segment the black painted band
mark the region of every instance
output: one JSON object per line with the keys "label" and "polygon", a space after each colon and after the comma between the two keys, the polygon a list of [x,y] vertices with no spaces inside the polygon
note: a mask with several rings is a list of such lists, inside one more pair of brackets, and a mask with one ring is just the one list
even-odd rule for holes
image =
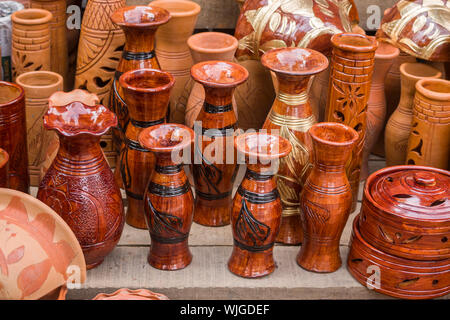
{"label": "black painted band", "polygon": [[147,128],[156,125],[164,123],[165,119],[166,118],[161,118],[161,119],[149,121],[139,121],[132,119],[130,119],[130,121],[135,127],[142,128]]}
{"label": "black painted band", "polygon": [[267,250],[273,247],[274,245],[274,243],[273,242],[266,245],[260,246],[250,246],[242,243],[234,239],[234,244],[238,247],[244,250],[252,252],[258,252]]}
{"label": "black painted band", "polygon": [[234,124],[221,128],[203,128],[202,126],[202,135],[204,135],[210,137],[230,136],[234,134],[235,124]]}
{"label": "black painted band", "polygon": [[196,190],[196,195],[197,195],[203,199],[211,201],[216,200],[222,199],[227,197],[230,196],[232,192],[230,191],[218,194],[212,194],[206,193]]}
{"label": "black painted band", "polygon": [[261,194],[251,192],[242,188],[242,186],[239,186],[238,191],[238,193],[248,201],[252,203],[258,204],[262,204],[271,202],[275,200],[279,197],[279,194],[277,189],[273,189],[273,190],[267,193]]}
{"label": "black painted band", "polygon": [[125,192],[127,196],[136,200],[143,200],[145,196],[137,194],[127,190]]}
{"label": "black painted band", "polygon": [[205,101],[203,105],[203,109],[208,113],[221,113],[231,111],[233,108],[231,103],[226,105],[213,105]]}
{"label": "black painted band", "polygon": [[182,165],[178,165],[162,166],[156,165],[155,167],[155,171],[162,174],[172,174],[176,173],[181,172],[182,169]]}
{"label": "black painted band", "polygon": [[274,176],[271,174],[262,174],[249,169],[247,169],[246,172],[246,177],[251,180],[265,181],[269,180]]}
{"label": "black painted band", "polygon": [[142,152],[150,152],[149,150],[142,147],[139,142],[126,138],[125,141],[126,144],[128,148]]}
{"label": "black painted band", "polygon": [[146,60],[151,59],[155,57],[155,51],[153,50],[149,52],[134,52],[126,51],[124,50],[122,54],[123,59],[128,60]]}
{"label": "black painted band", "polygon": [[153,242],[157,242],[163,244],[172,244],[179,243],[184,241],[188,238],[189,234],[185,234],[179,237],[164,238],[157,235],[153,233],[150,233],[152,241]]}
{"label": "black painted band", "polygon": [[179,187],[169,187],[158,184],[152,182],[149,184],[148,191],[149,193],[154,194],[158,196],[165,197],[171,197],[178,196],[182,195],[186,193],[190,190],[190,185],[189,183],[185,183],[185,184]]}

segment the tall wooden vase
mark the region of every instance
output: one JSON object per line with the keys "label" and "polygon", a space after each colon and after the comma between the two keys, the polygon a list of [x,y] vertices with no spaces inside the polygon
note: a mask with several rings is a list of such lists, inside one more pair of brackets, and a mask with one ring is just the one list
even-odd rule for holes
{"label": "tall wooden vase", "polygon": [[158,269],[167,270],[176,270],[184,268],[189,265],[192,260],[192,255],[188,246],[188,238],[193,218],[194,201],[191,187],[182,166],[183,154],[184,149],[189,159],[191,155],[190,148],[194,140],[194,132],[189,128],[180,124],[160,124],[143,130],[139,136],[140,144],[155,154],[156,158],[155,172],[152,176],[145,194],[145,215],[151,238],[151,246],[148,258],[148,263]]}
{"label": "tall wooden vase", "polygon": [[203,106],[196,120],[201,126],[194,126],[196,137],[194,149],[194,163],[192,167],[196,195],[195,202],[194,221],[200,224],[208,226],[222,226],[230,223],[230,219],[232,200],[232,187],[238,167],[233,153],[230,157],[230,150],[233,150],[233,140],[234,132],[237,127],[236,118],[232,106],[232,98],[235,88],[248,79],[248,73],[246,69],[235,63],[220,61],[206,61],[194,65],[191,70],[191,74],[195,81],[203,85],[205,90],[205,98]]}
{"label": "tall wooden vase", "polygon": [[156,39],[157,45],[156,50],[156,54],[162,70],[169,72],[175,77],[175,84],[171,94],[170,105],[170,122],[180,123],[184,123],[187,100],[191,89],[190,74],[190,69],[194,63],[186,41],[193,33],[201,7],[196,2],[185,0],[157,0],[150,3],[151,6],[160,7],[165,9],[170,13],[171,17],[168,23],[160,27],[156,34]]}
{"label": "tall wooden vase", "polygon": [[275,73],[278,86],[277,97],[274,102],[271,110],[263,126],[269,133],[276,132],[291,142],[292,146],[292,152],[280,161],[280,167],[276,176],[277,186],[280,196],[283,210],[280,231],[276,241],[288,244],[299,244],[303,239],[300,212],[301,213],[299,195],[312,166],[311,151],[311,142],[307,131],[317,121],[311,108],[308,96],[308,87],[311,77],[325,70],[328,65],[328,59],[322,54],[314,50],[297,48],[281,48],[271,50],[264,54],[260,60],[263,65]]}
{"label": "tall wooden vase", "polygon": [[13,81],[19,75],[25,72],[45,70],[51,70],[51,50],[50,45],[51,41],[50,28],[50,22],[53,16],[49,11],[41,9],[24,9],[13,13],[12,18],[12,45],[11,49],[12,63],[12,71]]}
{"label": "tall wooden vase", "polygon": [[413,116],[414,96],[416,91],[415,86],[420,79],[433,78],[441,78],[441,72],[433,67],[422,63],[404,63],[400,66],[401,82],[401,97],[397,108],[388,120],[385,130],[385,153],[387,166],[401,165],[405,163],[407,152],[408,139],[410,134]]}
{"label": "tall wooden vase", "polygon": [[247,164],[247,169],[245,177],[238,189],[233,201],[232,218],[232,226],[234,242],[233,250],[227,265],[230,271],[242,277],[253,278],[265,276],[275,271],[275,262],[273,256],[273,248],[279,229],[281,221],[281,203],[277,189],[277,184],[274,176],[278,170],[279,159],[287,156],[291,151],[291,145],[288,140],[277,135],[273,135],[253,132],[240,135],[235,140],[235,147],[238,153],[244,156]]}
{"label": "tall wooden vase", "polygon": [[339,248],[339,244],[341,236],[351,210],[352,192],[345,170],[345,166],[358,139],[358,133],[350,127],[339,123],[323,122],[312,126],[309,131],[313,142],[314,155],[314,167],[305,184],[300,198],[302,209],[302,218],[304,238],[300,251],[297,257],[297,264],[308,270],[318,272],[333,272],[342,265]]}
{"label": "tall wooden vase", "polygon": [[448,170],[450,167],[450,87],[450,81],[439,79],[421,79],[416,84],[416,92],[414,100],[413,118],[411,131],[408,142],[406,164],[415,165],[428,166]]}
{"label": "tall wooden vase", "polygon": [[375,51],[377,48],[378,44],[375,38],[359,34],[346,33],[338,34],[332,36],[331,41],[333,46],[330,76],[330,81],[325,121],[342,123],[355,129],[358,133],[358,140],[346,167],[347,174],[352,190],[352,212],[356,207],[356,205],[360,182],[360,173],[362,161],[363,147],[366,139],[367,115],[367,102],[369,98],[370,89],[373,71]]}
{"label": "tall wooden vase", "polygon": [[129,112],[130,122],[126,129],[124,143],[120,155],[120,170],[128,202],[128,206],[126,214],[126,222],[130,225],[137,228],[146,229],[147,225],[145,220],[144,209],[144,196],[149,180],[153,173],[155,165],[155,158],[154,154],[140,145],[138,139],[140,133],[146,128],[165,122],[165,117],[167,113],[170,93],[175,81],[172,74],[155,69],[138,69],[125,72],[119,79],[119,83],[121,88],[122,96]]}

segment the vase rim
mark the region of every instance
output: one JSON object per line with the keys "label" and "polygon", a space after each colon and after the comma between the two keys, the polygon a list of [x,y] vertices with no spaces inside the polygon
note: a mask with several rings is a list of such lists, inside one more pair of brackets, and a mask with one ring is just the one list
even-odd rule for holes
{"label": "vase rim", "polygon": [[235,137],[234,144],[236,150],[246,156],[246,158],[253,157],[254,159],[273,160],[285,157],[291,152],[292,146],[288,140],[278,135],[259,132],[250,132],[241,134]]}
{"label": "vase rim", "polygon": [[447,102],[450,102],[450,81],[442,79],[420,79],[416,84],[416,91],[429,99]]}
{"label": "vase rim", "polygon": [[291,48],[278,48],[267,51],[261,58],[261,63],[267,68],[277,73],[289,75],[296,75],[300,76],[305,75],[313,75],[322,72],[328,67],[329,63],[328,58],[324,55],[316,50],[305,48],[289,47]]}
{"label": "vase rim", "polygon": [[91,93],[85,90],[79,89],[75,89],[68,92],[61,91],[57,91],[52,94],[48,99],[49,103],[49,106],[64,106],[77,101],[89,106],[94,106],[98,104],[100,100],[95,93]]}
{"label": "vase rim", "polygon": [[400,50],[396,47],[389,43],[380,41],[377,49],[375,52],[375,58],[377,59],[381,59],[386,60],[395,59],[400,54]]}
{"label": "vase rim", "polygon": [[[28,9],[24,9],[17,11],[14,12],[11,16],[12,21],[19,24],[26,25],[36,25],[41,24],[48,23],[53,19],[53,15],[50,11],[43,9],[34,8],[30,8]],[[28,15],[33,15],[31,14],[37,14],[41,16],[39,17],[35,18],[25,17]]]}
{"label": "vase rim", "polygon": [[[41,71],[32,71],[23,73],[19,75],[16,79],[16,83],[22,86],[22,87],[26,87],[38,89],[49,89],[57,87],[63,82],[63,77],[59,74],[55,72],[49,71],[39,70]],[[32,79],[37,76],[46,76],[47,79],[54,80],[50,83],[42,84],[39,83],[35,84],[27,84],[26,81]]]}
{"label": "vase rim", "polygon": [[2,102],[2,98],[0,96],[0,108],[3,108],[14,104],[23,99],[25,94],[24,91],[23,87],[20,86],[20,85],[13,83],[4,81],[0,81],[0,88],[2,87],[6,87],[13,88],[18,91],[16,96],[10,100],[8,101]]}
{"label": "vase rim", "polygon": [[0,168],[2,168],[8,163],[9,159],[9,155],[7,151],[1,148],[0,149]]}
{"label": "vase rim", "polygon": [[[183,150],[194,142],[194,131],[190,128],[184,125],[175,123],[165,123],[153,126],[144,129],[139,135],[138,139],[140,144],[145,148],[153,152],[160,153],[168,153]],[[175,139],[173,139],[175,134]]]}
{"label": "vase rim", "polygon": [[376,50],[378,46],[378,42],[375,37],[354,33],[338,33],[340,34],[335,34],[331,37],[331,41],[333,46],[345,51],[356,52],[372,52]]}
{"label": "vase rim", "polygon": [[[236,50],[238,46],[238,40],[233,36],[225,33],[219,32],[202,32],[190,36],[187,41],[188,46],[193,50],[197,52],[204,53],[221,53]],[[228,42],[226,46],[213,48],[205,45],[206,41],[204,41],[206,37],[212,37],[216,39],[221,38]]]}
{"label": "vase rim", "polygon": [[423,63],[417,62],[406,62],[401,64],[399,68],[401,75],[405,76],[416,81],[426,78],[439,78],[443,75],[440,71],[432,66]]}
{"label": "vase rim", "polygon": [[346,125],[340,123],[334,122],[322,122],[312,125],[308,131],[312,138],[312,139],[320,142],[324,144],[336,146],[349,146],[355,144],[359,136],[357,132],[352,128]]}
{"label": "vase rim", "polygon": [[[122,74],[119,79],[119,83],[122,88],[142,93],[155,93],[164,91],[168,90],[174,86],[175,79],[171,73],[159,70],[159,69],[144,68],[142,69],[137,69],[128,71]],[[145,84],[145,80],[158,80],[162,82],[158,84],[155,81],[155,85],[150,86],[136,85],[131,81],[139,81],[140,79]],[[156,78],[157,75],[160,78]]]}
{"label": "vase rim", "polygon": [[[158,6],[168,11],[170,14],[172,18],[178,18],[197,15],[199,14],[201,10],[201,6],[195,2],[187,0],[156,0],[149,3],[150,6],[154,6],[158,7]],[[180,4],[185,5],[185,9],[179,10],[170,10],[170,4]],[[164,6],[167,4],[169,6]]]}
{"label": "vase rim", "polygon": [[191,75],[194,80],[205,86],[213,88],[232,88],[241,84],[247,80],[249,74],[246,68],[236,63],[225,61],[211,60],[209,61],[203,61],[192,66],[191,71]]}
{"label": "vase rim", "polygon": [[[142,28],[150,28],[157,27],[168,22],[171,17],[170,13],[166,10],[162,8],[158,7],[144,6],[127,6],[118,9],[114,11],[110,18],[113,23],[121,27]],[[124,17],[125,13],[128,13],[132,11],[140,14],[140,17],[126,18]],[[153,19],[155,20],[150,20],[142,22],[142,14],[150,14],[154,16]]]}

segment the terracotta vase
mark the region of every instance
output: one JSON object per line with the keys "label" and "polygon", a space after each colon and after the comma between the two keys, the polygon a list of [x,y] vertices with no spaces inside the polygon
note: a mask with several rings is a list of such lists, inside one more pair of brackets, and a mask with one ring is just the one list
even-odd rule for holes
{"label": "terracotta vase", "polygon": [[76,101],[64,106],[49,106],[48,110],[44,117],[44,127],[49,130],[54,130],[59,134],[60,146],[57,155],[41,182],[38,191],[37,198],[53,208],[66,222],[74,232],[83,250],[88,270],[102,263],[104,258],[112,251],[119,240],[124,226],[124,210],[120,191],[114,180],[113,174],[107,163],[99,144],[101,135],[105,134],[111,127],[117,125],[117,117],[103,105],[89,106]]}
{"label": "terracotta vase", "polygon": [[75,78],[75,88],[83,89],[93,93],[97,94],[100,99],[100,103],[106,106],[110,105],[109,97],[112,83],[119,60],[121,56],[125,40],[125,36],[120,28],[112,23],[110,17],[113,12],[125,6],[125,0],[89,0],[84,11],[78,45],[78,50],[76,71]]}
{"label": "terracotta vase", "polygon": [[63,77],[65,83],[67,82],[68,76],[68,49],[66,35],[66,0],[31,0],[31,8],[35,8],[47,10],[52,13],[52,19],[50,22],[50,35],[51,41],[50,52],[51,56],[50,65],[50,70],[59,74]]}
{"label": "terracotta vase", "polygon": [[314,124],[309,130],[313,142],[314,158],[314,166],[303,188],[300,198],[304,239],[299,253],[297,257],[297,263],[305,269],[316,272],[335,272],[341,265],[341,260],[339,248],[340,239],[351,209],[352,193],[350,185],[345,172],[345,166],[358,139],[358,133],[350,127],[339,123],[323,123]]}
{"label": "terracotta vase", "polygon": [[230,223],[230,219],[232,200],[232,187],[238,168],[233,154],[233,160],[229,154],[232,149],[232,137],[237,126],[235,114],[232,107],[232,98],[234,89],[248,78],[248,71],[240,65],[231,62],[217,61],[206,61],[194,65],[191,70],[191,74],[194,80],[202,84],[205,90],[205,98],[203,106],[196,120],[201,126],[193,126],[196,133],[194,160],[192,167],[196,195],[195,202],[194,221],[200,224],[208,226],[222,226]]}
{"label": "terracotta vase", "polygon": [[157,0],[151,2],[149,5],[166,9],[170,13],[171,17],[168,23],[160,27],[156,34],[156,39],[157,45],[156,50],[156,54],[162,70],[169,72],[175,77],[175,84],[171,94],[170,105],[170,122],[180,123],[184,123],[187,100],[189,96],[191,82],[190,81],[190,69],[194,63],[187,43],[188,38],[192,35],[201,9],[200,5],[192,1],[182,0]]}
{"label": "terracotta vase", "polygon": [[361,171],[360,176],[360,180],[364,180],[369,176],[368,163],[369,155],[379,136],[381,131],[384,126],[386,113],[386,102],[384,86],[387,73],[391,67],[394,60],[399,54],[399,49],[387,43],[380,43],[375,53],[374,70],[370,92],[367,104],[367,117],[366,121],[368,134],[365,140],[363,150]]}
{"label": "terracotta vase", "polygon": [[308,87],[311,77],[325,70],[328,65],[328,59],[316,50],[296,48],[281,48],[271,50],[264,54],[261,59],[263,65],[275,73],[278,86],[278,93],[271,110],[263,126],[270,133],[274,132],[287,139],[292,145],[292,152],[280,161],[280,167],[276,176],[277,186],[280,195],[282,206],[282,217],[280,231],[277,238],[278,242],[289,244],[300,244],[303,238],[300,214],[301,210],[299,197],[302,187],[312,167],[311,150],[311,140],[307,133],[309,129],[316,121],[311,108],[308,96]]}
{"label": "terracotta vase", "polygon": [[235,140],[235,147],[238,153],[244,156],[247,164],[246,174],[234,197],[231,217],[234,242],[232,254],[228,262],[228,270],[242,277],[253,278],[265,276],[275,271],[275,262],[273,256],[273,248],[280,227],[282,206],[277,189],[277,184],[274,176],[277,172],[279,159],[287,156],[291,151],[291,145],[288,140],[280,136],[253,132],[240,135]]}
{"label": "terracotta vase", "polygon": [[182,166],[182,159],[180,155],[186,148],[186,154],[191,155],[191,146],[194,140],[194,132],[186,126],[178,124],[160,124],[143,130],[139,136],[139,141],[142,146],[155,154],[156,160],[155,170],[151,177],[145,195],[145,216],[151,239],[151,246],[148,258],[149,264],[156,268],[164,270],[178,270],[186,267],[192,262],[192,255],[188,246],[188,238],[193,218],[194,200],[190,184]]}
{"label": "terracotta vase", "polygon": [[11,50],[12,62],[12,71],[13,81],[19,75],[25,72],[46,70],[47,71],[51,70],[51,52],[50,45],[51,41],[50,28],[50,22],[53,16],[49,11],[41,9],[26,9],[17,11],[12,14],[12,46]]}
{"label": "terracotta vase", "polygon": [[363,148],[365,141],[367,128],[366,124],[367,112],[367,103],[369,96],[374,64],[374,57],[378,44],[374,37],[357,34],[343,33],[332,36],[331,40],[333,47],[330,76],[330,80],[325,120],[332,122],[339,122],[354,128],[358,133],[358,140],[353,150],[352,155],[346,166],[347,175],[352,189],[352,212],[356,207],[357,198],[360,182],[360,173],[362,161]]}
{"label": "terracotta vase", "polygon": [[59,293],[66,283],[84,283],[86,279],[86,266],[80,245],[70,228],[58,214],[42,202],[31,196],[15,190],[0,188],[0,224],[2,232],[0,234],[0,257],[2,257],[2,272],[0,272],[0,281],[2,285],[0,289],[0,300],[32,299],[49,298],[52,293]]}
{"label": "terracotta vase", "polygon": [[29,188],[28,159],[25,108],[25,94],[23,88],[16,84],[0,81],[0,148],[4,149],[9,155],[9,176],[10,188],[29,193]]}
{"label": "terracotta vase", "polygon": [[144,195],[150,178],[154,172],[155,162],[155,158],[154,154],[140,145],[138,139],[140,133],[146,128],[165,122],[165,116],[167,113],[170,93],[175,81],[172,74],[155,69],[138,69],[125,72],[119,79],[123,99],[129,112],[130,121],[125,133],[125,142],[121,151],[120,158],[120,170],[128,202],[128,206],[126,216],[126,222],[130,225],[137,228],[147,229],[144,211]]}
{"label": "terracotta vase", "polygon": [[323,122],[325,117],[326,106],[328,98],[328,88],[330,76],[330,64],[324,71],[319,74],[315,75],[311,81],[309,90],[308,95],[309,93],[310,102],[313,113],[316,118],[318,122]]}
{"label": "terracotta vase", "polygon": [[385,148],[386,162],[387,166],[399,165],[404,164],[406,159],[408,138],[410,134],[413,116],[413,111],[415,88],[417,81],[424,78],[437,78],[441,77],[441,72],[430,66],[420,63],[405,63],[400,66],[401,78],[401,98],[397,108],[389,119],[386,126],[384,140],[385,138]]}
{"label": "terracotta vase", "polygon": [[414,112],[411,131],[408,141],[406,164],[415,165],[423,165],[448,170],[450,167],[450,81],[439,79],[421,79],[416,84],[416,92],[414,102]]}
{"label": "terracotta vase", "polygon": [[101,293],[95,296],[92,300],[169,300],[167,296],[159,293],[155,293],[149,290],[143,289],[132,290],[123,288],[109,294]]}
{"label": "terracotta vase", "polygon": [[113,131],[113,142],[117,151],[120,151],[123,142],[125,131],[129,122],[129,116],[127,107],[120,87],[118,81],[120,76],[124,73],[131,70],[147,68],[161,69],[155,54],[155,34],[158,27],[168,22],[170,18],[169,12],[162,8],[146,6],[131,6],[119,9],[112,14],[111,20],[124,31],[126,39],[124,50],[115,74],[113,82],[113,90],[111,90],[111,101],[110,108],[118,117],[119,124],[118,129]]}
{"label": "terracotta vase", "polygon": [[28,164],[31,186],[38,186],[40,181],[40,174],[41,166],[45,159],[49,146],[55,139],[56,133],[44,129],[43,124],[43,117],[47,110],[48,106],[48,99],[54,92],[63,90],[63,79],[60,74],[49,71],[35,71],[33,72],[27,72],[20,75],[16,78],[16,83],[23,87],[25,91],[26,115],[27,131],[28,153]]}
{"label": "terracotta vase", "polygon": [[0,188],[8,188],[9,186],[9,178],[8,174],[9,170],[9,157],[8,153],[4,150],[0,148]]}

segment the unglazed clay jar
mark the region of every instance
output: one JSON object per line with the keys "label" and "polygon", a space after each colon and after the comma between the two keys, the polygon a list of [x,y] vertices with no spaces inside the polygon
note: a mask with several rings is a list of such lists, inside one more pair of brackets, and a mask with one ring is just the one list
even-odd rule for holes
{"label": "unglazed clay jar", "polygon": [[0,188],[0,239],[0,293],[0,299],[40,299],[54,292],[58,293],[67,282],[74,280],[80,283],[84,283],[86,278],[86,266],[82,251],[77,239],[70,228],[58,214],[42,202],[31,196],[15,190]]}
{"label": "unglazed clay jar", "polygon": [[109,294],[101,293],[95,296],[92,300],[169,300],[167,296],[144,289],[131,290],[129,289],[123,288]]}
{"label": "unglazed clay jar", "polygon": [[0,148],[0,188],[8,188],[9,186],[9,178],[8,174],[9,170],[9,157],[8,153],[4,150]]}

